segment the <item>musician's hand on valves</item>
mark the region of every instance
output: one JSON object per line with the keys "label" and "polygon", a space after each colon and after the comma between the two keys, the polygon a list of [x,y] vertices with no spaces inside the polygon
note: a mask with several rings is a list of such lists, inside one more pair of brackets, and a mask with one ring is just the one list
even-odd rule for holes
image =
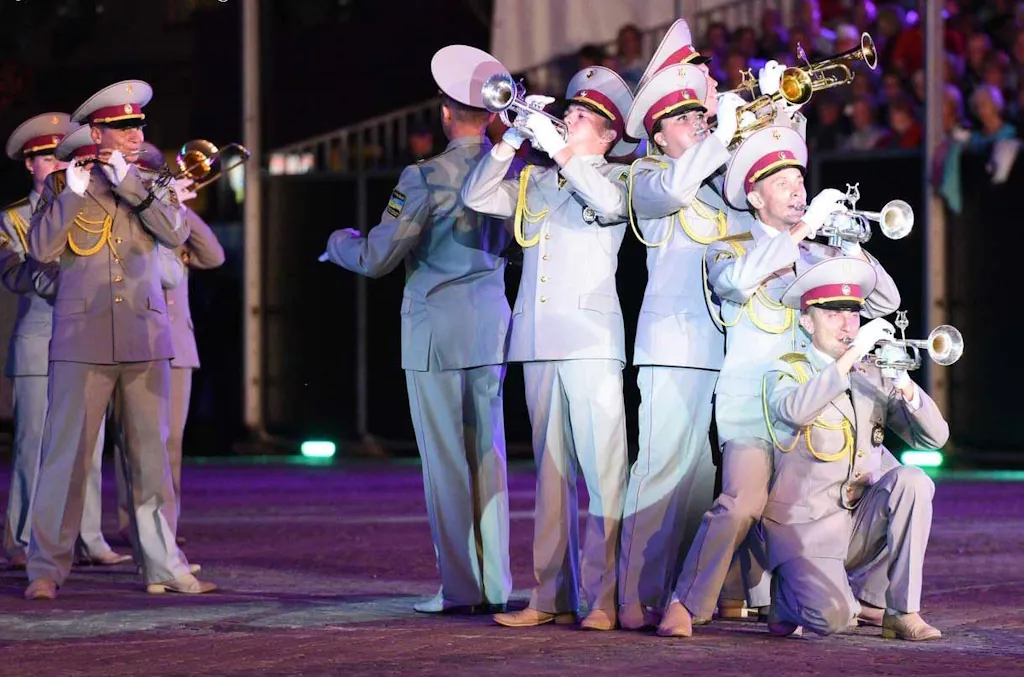
{"label": "musician's hand on valves", "polygon": [[813,239],[816,235],[817,231],[822,227],[832,214],[846,211],[846,207],[841,203],[846,199],[846,194],[836,189],[829,188],[820,192],[810,203],[801,220],[809,230],[806,239]]}
{"label": "musician's hand on valves", "polygon": [[544,109],[548,104],[553,103],[556,99],[547,95],[537,94],[530,94],[525,97],[525,103],[532,108],[539,111]]}
{"label": "musician's hand on valves", "polygon": [[545,115],[538,113],[533,113],[527,118],[525,126],[534,137],[534,145],[538,147],[553,159],[556,154],[568,146],[566,142],[556,128],[552,120]]}
{"label": "musician's hand on valves", "polygon": [[523,142],[526,140],[527,136],[515,127],[509,127],[502,136],[502,142],[517,150],[519,150]]}
{"label": "musician's hand on valves", "polygon": [[77,195],[84,196],[86,190],[90,181],[91,173],[88,167],[81,165],[76,162],[73,162],[67,166],[65,175],[66,179],[67,187]]}
{"label": "musician's hand on valves", "polygon": [[776,60],[770,60],[759,70],[758,79],[758,83],[761,95],[773,95],[779,91],[783,72],[786,70],[786,66],[777,62]]}
{"label": "musician's hand on valves", "polygon": [[895,327],[888,321],[883,318],[877,318],[860,327],[849,349],[854,355],[857,360],[861,359],[865,356],[881,341],[885,339],[893,339],[895,335]]}
{"label": "musician's hand on valves", "polygon": [[186,177],[172,179],[171,184],[171,188],[177,194],[178,202],[182,204],[197,197],[197,192],[190,188],[195,184],[192,180]]}
{"label": "musician's hand on valves", "polygon": [[737,109],[745,103],[741,97],[731,92],[725,92],[718,95],[717,107],[717,126],[713,134],[724,146],[728,147],[737,133]]}
{"label": "musician's hand on valves", "polygon": [[102,165],[104,172],[112,184],[117,186],[124,180],[127,175],[129,167],[128,164],[120,150],[115,150],[111,152],[106,164]]}

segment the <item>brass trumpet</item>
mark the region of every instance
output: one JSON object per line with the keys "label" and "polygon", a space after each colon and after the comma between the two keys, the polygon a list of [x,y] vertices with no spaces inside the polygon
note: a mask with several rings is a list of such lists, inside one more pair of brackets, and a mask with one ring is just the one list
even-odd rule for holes
{"label": "brass trumpet", "polygon": [[905,311],[898,311],[895,326],[901,331],[901,338],[882,339],[876,352],[864,358],[885,370],[914,370],[920,368],[922,363],[921,350],[925,351],[933,362],[941,366],[948,366],[958,361],[963,354],[964,342],[962,335],[956,328],[950,325],[941,325],[932,330],[926,339],[906,339],[905,330],[909,324]]}
{"label": "brass trumpet", "polygon": [[830,245],[838,248],[842,241],[864,243],[868,242],[872,236],[871,221],[877,222],[882,233],[889,239],[902,239],[911,233],[914,223],[914,213],[912,208],[907,202],[898,199],[887,202],[879,212],[856,210],[856,204],[860,197],[859,184],[847,185],[847,195],[845,200],[851,207],[845,211],[835,213],[822,225],[817,234],[827,237]]}
{"label": "brass trumpet", "polygon": [[[485,108],[493,113],[499,113],[499,117],[507,127],[514,128],[528,137],[533,135],[525,128],[525,123],[529,114],[538,113],[550,119],[563,139],[567,138],[568,128],[564,121],[544,111],[529,105],[525,100],[525,89],[521,82],[516,82],[509,73],[496,73],[486,79],[482,86],[482,96]],[[509,118],[509,112],[517,113],[514,119]]]}
{"label": "brass trumpet", "polygon": [[[219,148],[209,140],[197,139],[188,142],[183,145],[176,156],[175,161],[177,172],[173,172],[166,167],[156,172],[158,175],[154,181],[155,186],[168,186],[172,180],[186,178],[194,182],[190,189],[196,192],[214,182],[236,167],[246,162],[251,156],[250,151],[239,143],[231,143]],[[222,155],[230,149],[235,149],[240,156],[227,167],[218,167]]]}
{"label": "brass trumpet", "polygon": [[[852,49],[816,63],[810,63],[802,46],[798,46],[798,57],[805,62],[806,67],[793,66],[783,71],[778,92],[774,94],[757,96],[749,103],[737,109],[737,130],[733,146],[755,132],[774,124],[777,114],[777,103],[783,101],[795,105],[801,105],[809,101],[814,92],[849,84],[854,78],[852,65],[861,60],[873,71],[877,66],[877,52],[872,38],[866,32],[861,35],[861,47]],[[758,84],[751,70],[741,71],[742,81],[739,87],[728,91],[738,95],[747,91],[753,96]],[[744,113],[753,113],[754,121],[744,125],[743,121]]]}
{"label": "brass trumpet", "polygon": [[807,67],[789,67],[783,73],[780,84],[780,92],[787,101],[794,104],[802,104],[809,100],[814,92],[849,84],[856,77],[851,66],[861,60],[873,71],[877,66],[877,53],[873,40],[869,34],[865,32],[861,35],[861,46],[833,56],[828,59],[811,64],[807,59],[806,52],[798,44],[798,57],[806,63]]}

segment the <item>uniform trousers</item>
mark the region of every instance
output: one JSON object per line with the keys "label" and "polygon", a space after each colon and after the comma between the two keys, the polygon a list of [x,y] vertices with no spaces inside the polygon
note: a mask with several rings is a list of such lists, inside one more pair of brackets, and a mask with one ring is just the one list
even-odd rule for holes
{"label": "uniform trousers", "polygon": [[641,400],[639,411],[639,448],[637,458],[630,471],[626,493],[619,559],[619,604],[639,604],[659,609],[665,606],[681,570],[683,560],[695,536],[704,513],[713,503],[715,474],[709,432],[713,410],[713,396],[718,372],[703,369],[657,366],[640,366],[637,379]]}
{"label": "uniform trousers", "polygon": [[773,583],[774,598],[773,617],[805,627],[819,634],[828,634],[846,629],[860,611],[857,591],[851,588],[849,579],[863,578],[865,572],[884,572],[888,582],[884,606],[895,613],[916,613],[920,611],[924,558],[931,527],[934,484],[920,468],[902,466],[891,470],[867,490],[848,517],[848,529],[836,535],[849,541],[846,558],[800,557],[785,561],[776,568]]}
{"label": "uniform trousers", "polygon": [[[523,366],[526,396],[531,423],[537,478],[533,558],[535,583],[529,607],[548,613],[578,612],[580,583],[589,609],[616,609],[616,562],[628,463],[621,361],[606,359],[525,362]],[[589,498],[582,557],[580,553],[577,488],[577,463],[583,474]]]}
{"label": "uniform trousers", "polygon": [[174,499],[166,448],[169,413],[168,399],[170,372],[169,360],[104,365],[70,362],[51,362],[48,413],[44,432],[42,460],[32,514],[33,526],[28,553],[28,579],[46,578],[61,586],[69,573],[75,541],[79,535],[84,506],[87,478],[94,456],[95,446],[111,396],[115,397],[112,423],[123,431],[128,462],[128,487],[133,499],[131,526],[134,542],[140,544],[145,583],[164,582],[190,573],[187,561],[175,543],[174,524]]}
{"label": "uniform trousers", "polygon": [[[770,575],[767,569],[767,551],[759,528],[752,528],[760,519],[766,505],[772,468],[772,446],[767,441],[754,438],[729,440],[724,444],[722,454],[722,490],[710,509],[704,515],[675,587],[675,596],[695,618],[711,620],[719,596],[730,599],[747,599],[750,606],[761,607],[771,604]],[[723,591],[728,574],[731,586]]]}
{"label": "uniform trousers", "polygon": [[443,599],[459,605],[502,604],[507,602],[513,588],[509,558],[509,512],[503,406],[504,365],[489,365],[464,369],[441,369],[433,356],[428,371],[405,370],[411,415],[421,461],[428,519],[439,572]]}

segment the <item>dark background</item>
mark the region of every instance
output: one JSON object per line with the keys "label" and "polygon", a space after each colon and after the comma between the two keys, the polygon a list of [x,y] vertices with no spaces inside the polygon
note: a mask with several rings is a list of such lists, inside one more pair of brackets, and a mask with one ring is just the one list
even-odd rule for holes
{"label": "dark background", "polygon": [[[147,139],[168,150],[198,136],[222,143],[241,139],[241,0],[0,0],[0,20],[6,38],[0,42],[0,130],[9,130],[31,115],[50,110],[72,111],[91,93],[119,79],[140,78],[153,84],[155,95],[147,109]],[[427,66],[435,50],[452,42],[488,47],[491,3],[468,0],[407,0],[398,4],[363,0],[266,0],[262,3],[263,145],[268,150],[433,96],[437,92]],[[332,229],[356,225],[355,177],[342,175],[268,176],[264,196],[266,421],[269,432],[289,441],[322,436],[344,442],[356,436],[355,276],[315,261]],[[1018,385],[1024,381],[1017,349],[1022,327],[1019,311],[1015,229],[1024,178],[1019,162],[1006,185],[992,186],[982,157],[964,159],[965,215],[949,219],[950,321],[964,333],[967,349],[960,363],[945,370],[952,383],[951,421],[955,442],[946,451],[968,462],[981,462],[984,454],[1001,453],[1004,465],[1024,462],[1024,436],[1017,425]],[[242,249],[240,211],[222,181],[204,196],[201,213],[215,228],[229,254],[224,267],[192,276],[191,298],[203,367],[196,375],[186,446],[192,455],[230,453],[242,435]],[[888,200],[901,197],[915,208],[919,221],[908,239],[891,243],[878,234],[867,248],[881,259],[899,283],[915,337],[926,336],[922,307],[923,209],[920,152],[908,151],[877,155],[812,154],[812,191],[860,181],[863,209],[878,209]],[[398,311],[404,275],[400,271],[369,283],[369,432],[389,440],[412,441],[400,354]],[[627,235],[620,257],[618,284],[630,349],[646,278],[643,247]],[[526,451],[530,437],[519,366],[510,364],[506,386],[506,422],[509,444]],[[0,201],[24,196],[30,184],[20,163],[0,161]],[[370,220],[376,218],[399,173],[383,171],[368,176]],[[633,440],[638,399],[634,367],[625,370],[627,412]],[[514,298],[520,269],[512,266],[507,276],[509,298]]]}

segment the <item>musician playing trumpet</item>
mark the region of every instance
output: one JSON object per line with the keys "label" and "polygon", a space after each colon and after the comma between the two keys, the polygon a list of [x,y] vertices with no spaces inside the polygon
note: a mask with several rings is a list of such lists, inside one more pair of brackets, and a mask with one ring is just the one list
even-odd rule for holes
{"label": "musician playing trumpet", "polygon": [[72,550],[82,518],[86,475],[78,470],[88,467],[108,403],[115,394],[114,424],[122,429],[133,501],[132,528],[148,592],[206,593],[217,586],[197,580],[175,542],[176,507],[167,455],[170,377],[170,361],[174,356],[166,302],[157,270],[159,263],[158,242],[172,249],[187,241],[190,226],[173,184],[164,196],[154,193],[129,160],[137,157],[143,138],[143,108],[153,93],[146,82],[131,80],[110,85],[88,99],[70,118],[90,124],[101,162],[88,167],[76,163],[48,177],[28,233],[30,256],[44,263],[60,261],[60,283],[54,303],[50,352],[49,399],[27,565],[30,583],[24,595],[29,599],[54,599],[70,570]]}
{"label": "musician playing trumpet", "polygon": [[[772,448],[760,400],[762,374],[779,355],[807,347],[796,323],[797,312],[780,304],[781,293],[795,279],[794,266],[800,258],[816,261],[841,255],[840,249],[807,240],[835,214],[845,210],[843,192],[826,188],[808,205],[804,180],[808,149],[799,134],[789,127],[768,127],[749,136],[732,154],[725,180],[725,198],[734,209],[752,209],[756,220],[749,233],[721,238],[708,246],[705,257],[709,287],[721,305],[720,323],[726,334],[726,353],[716,387],[715,413],[722,452],[722,492],[703,519],[658,630],[661,635],[690,636],[694,618],[710,619],[718,601],[719,611],[744,606],[766,613],[770,598],[763,544],[752,527],[760,518],[768,496]],[[873,259],[869,259],[880,280],[865,302],[864,313],[870,317],[884,316],[898,309],[899,293],[893,280]],[[723,590],[734,554],[743,543],[743,548],[729,585]]]}
{"label": "musician playing trumpet", "polygon": [[941,638],[941,633],[920,617],[924,557],[931,525],[934,484],[919,468],[901,466],[882,444],[886,426],[914,447],[941,448],[949,437],[949,427],[932,399],[901,369],[888,370],[862,360],[879,342],[892,346],[893,325],[881,318],[859,325],[866,298],[877,285],[876,269],[860,259],[834,258],[809,266],[798,265],[799,275],[781,296],[785,307],[801,311],[800,326],[812,339],[807,351],[784,354],[763,377],[762,405],[773,444],[774,464],[771,490],[763,516],[770,566],[775,572],[769,630],[779,637],[794,633],[800,625],[824,636],[855,625],[862,606],[853,588],[873,578],[883,594],[882,637],[917,641]]}

